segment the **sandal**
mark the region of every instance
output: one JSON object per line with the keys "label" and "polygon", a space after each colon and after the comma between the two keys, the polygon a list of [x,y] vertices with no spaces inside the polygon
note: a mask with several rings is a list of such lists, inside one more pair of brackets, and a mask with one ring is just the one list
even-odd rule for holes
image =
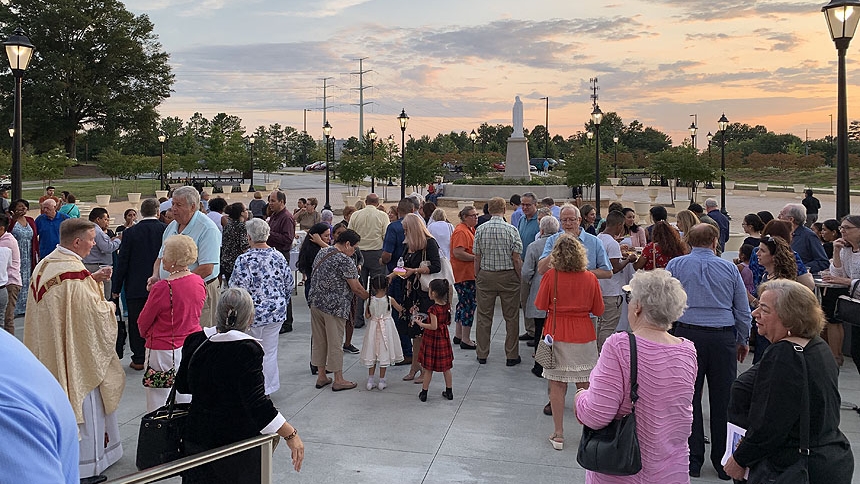
{"label": "sandal", "polygon": [[410,381],[414,380],[416,372],[410,372],[401,379],[404,381]]}
{"label": "sandal", "polygon": [[424,375],[424,371],[422,370],[418,370],[415,375],[413,382],[413,383],[417,384],[421,384],[423,383]]}
{"label": "sandal", "polygon": [[555,433],[554,433],[549,437],[549,441],[555,450],[559,450],[559,451],[563,450],[564,440],[563,436]]}
{"label": "sandal", "polygon": [[332,383],[334,381],[330,378],[325,379],[327,380],[317,380],[316,385],[315,385],[317,389],[320,389]]}

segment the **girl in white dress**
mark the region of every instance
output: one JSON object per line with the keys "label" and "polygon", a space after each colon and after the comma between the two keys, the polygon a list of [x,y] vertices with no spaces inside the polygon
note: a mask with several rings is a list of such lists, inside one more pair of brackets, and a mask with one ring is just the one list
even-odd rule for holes
{"label": "girl in white dress", "polygon": [[[399,337],[391,312],[392,306],[402,313],[402,309],[398,303],[387,295],[388,279],[384,276],[380,275],[371,277],[370,284],[371,292],[373,296],[369,299],[365,314],[366,326],[360,357],[360,362],[369,368],[368,373],[367,390],[372,390],[375,386],[382,391],[387,385],[385,379],[387,367],[404,359]],[[378,364],[380,373],[378,382],[374,382],[375,371]]]}

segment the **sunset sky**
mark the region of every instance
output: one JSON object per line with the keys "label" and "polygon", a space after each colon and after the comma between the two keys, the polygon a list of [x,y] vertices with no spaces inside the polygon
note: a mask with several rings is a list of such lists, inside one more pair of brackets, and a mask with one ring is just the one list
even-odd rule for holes
{"label": "sunset sky", "polygon": [[[771,131],[820,138],[831,133],[830,113],[836,122],[836,51],[820,9],[826,1],[772,0],[666,0],[590,2],[579,0],[429,0],[126,0],[131,12],[148,14],[176,73],[175,93],[160,108],[161,115],[186,119],[197,110],[209,118],[221,111],[241,117],[247,129],[276,122],[302,130],[304,108],[315,109],[307,115],[308,133],[321,137],[324,76],[328,78],[328,118],[338,139],[358,135],[358,59],[364,57],[365,103],[365,131],[373,126],[382,138],[400,130],[396,117],[404,107],[411,119],[406,133],[414,136],[475,129],[483,122],[510,124],[513,99],[518,94],[524,102],[524,125],[528,130],[545,121],[545,96],[549,97],[549,132],[567,137],[583,129],[591,111],[589,77],[599,78],[599,105],[604,112],[617,111],[626,124],[635,119],[668,133],[676,145],[689,136],[690,114],[699,114],[699,148],[706,146],[705,133],[715,130],[722,111],[731,122],[765,125]],[[847,53],[849,120],[860,117],[860,38]]]}

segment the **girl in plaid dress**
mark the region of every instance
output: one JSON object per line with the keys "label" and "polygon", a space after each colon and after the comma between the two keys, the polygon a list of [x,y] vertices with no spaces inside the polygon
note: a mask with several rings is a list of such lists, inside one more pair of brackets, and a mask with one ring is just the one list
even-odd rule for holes
{"label": "girl in plaid dress", "polygon": [[414,320],[414,324],[421,326],[424,330],[420,362],[425,371],[425,376],[422,383],[422,389],[418,398],[424,403],[427,398],[427,394],[433,372],[443,372],[446,389],[441,395],[449,400],[453,400],[451,369],[453,365],[453,352],[448,327],[451,321],[449,297],[450,291],[449,283],[445,278],[431,280],[429,287],[429,296],[434,303],[428,310],[429,321]]}

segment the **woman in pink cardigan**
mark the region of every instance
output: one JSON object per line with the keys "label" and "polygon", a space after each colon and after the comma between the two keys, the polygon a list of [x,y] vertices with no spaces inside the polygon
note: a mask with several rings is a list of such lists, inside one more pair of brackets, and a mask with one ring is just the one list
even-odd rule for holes
{"label": "woman in pink cardigan", "polygon": [[[688,438],[691,433],[694,386],[697,370],[696,349],[691,341],[674,337],[667,332],[671,324],[681,316],[686,306],[687,297],[679,281],[662,268],[651,271],[639,271],[631,281],[631,292],[628,307],[628,319],[637,344],[639,396],[636,407],[637,431],[640,446],[642,470],[633,476],[614,476],[587,471],[585,483],[690,483]],[[596,366],[591,372],[589,389],[578,389],[575,398],[575,410],[578,421],[594,429],[603,428],[613,420],[631,413],[630,386],[630,348],[627,333],[616,333],[606,340]]]}
{"label": "woman in pink cardigan", "polygon": [[[188,270],[188,265],[198,259],[198,251],[193,239],[185,235],[173,235],[165,241],[162,263],[164,269],[170,273],[167,278],[159,281],[153,285],[146,303],[138,319],[138,326],[141,336],[145,338],[146,354],[146,370],[143,377],[143,384],[146,388],[147,404],[147,412],[155,410],[164,404],[172,386],[175,373],[179,366],[182,356],[182,345],[188,335],[200,331],[199,319],[206,296],[205,285],[202,278]],[[176,402],[188,402],[191,398],[177,393]]]}

